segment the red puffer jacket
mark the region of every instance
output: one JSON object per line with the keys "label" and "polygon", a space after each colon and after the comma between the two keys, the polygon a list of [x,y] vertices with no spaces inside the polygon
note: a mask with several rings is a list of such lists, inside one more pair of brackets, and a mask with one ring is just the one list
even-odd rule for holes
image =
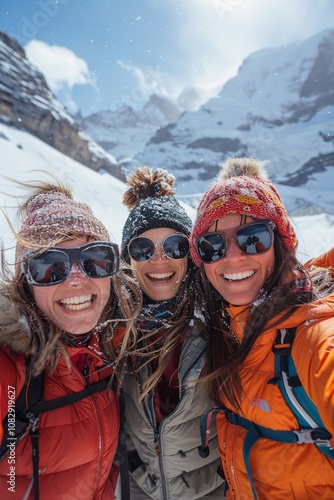
{"label": "red puffer jacket", "polygon": [[[117,467],[113,465],[119,430],[118,397],[110,388],[75,403],[40,415],[39,457],[39,490],[41,499],[74,500],[87,500],[114,499],[114,491],[118,473]],[[88,385],[110,376],[111,372],[110,368],[104,366],[99,356],[86,347],[74,348],[69,347],[68,351],[71,361],[70,369],[63,355],[51,377],[47,369],[45,373],[44,401],[49,400],[82,390]],[[33,499],[33,488],[27,496],[32,484],[32,463],[30,438],[27,434],[17,444],[14,457],[7,455],[0,463],[0,485],[1,499]],[[25,380],[25,360],[23,354],[15,355],[4,346],[0,351],[0,381],[1,395],[0,417],[1,423],[8,411],[8,399],[6,395],[10,390],[15,392],[16,399]],[[84,361],[86,377],[84,377],[78,367]]]}

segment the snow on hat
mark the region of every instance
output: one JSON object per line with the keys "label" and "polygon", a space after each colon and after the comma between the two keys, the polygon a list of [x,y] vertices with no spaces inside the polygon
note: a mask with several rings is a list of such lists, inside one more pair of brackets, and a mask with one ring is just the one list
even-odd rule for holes
{"label": "snow on hat", "polygon": [[195,239],[209,229],[213,222],[229,214],[235,214],[246,215],[258,220],[272,220],[276,225],[279,234],[283,237],[288,249],[295,249],[297,242],[296,235],[285,208],[275,187],[268,179],[264,168],[265,162],[261,162],[251,158],[229,158],[222,166],[216,182],[204,195],[199,205],[191,237],[191,255],[198,267],[201,263],[195,249]]}
{"label": "snow on hat", "polygon": [[130,186],[123,196],[123,204],[131,210],[123,228],[122,239],[122,257],[129,263],[127,247],[131,239],[151,229],[166,227],[189,236],[191,231],[192,221],[183,208],[175,198],[174,184],[175,180],[174,176],[165,170],[159,168],[154,171],[151,168],[139,166],[131,176],[127,177],[127,182]]}
{"label": "snow on hat", "polygon": [[24,206],[25,218],[17,235],[18,243],[16,249],[16,262],[20,261],[25,252],[31,248],[39,248],[51,246],[58,243],[63,240],[74,235],[85,235],[97,241],[109,241],[109,235],[107,230],[100,220],[95,217],[90,207],[86,203],[77,202],[73,200],[71,191],[60,184],[57,186],[47,185],[44,189],[40,187],[37,194],[32,195]]}

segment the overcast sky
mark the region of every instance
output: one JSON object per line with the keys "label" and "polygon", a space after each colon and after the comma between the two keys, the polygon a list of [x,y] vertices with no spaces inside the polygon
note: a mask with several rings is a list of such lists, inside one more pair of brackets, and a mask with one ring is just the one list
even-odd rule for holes
{"label": "overcast sky", "polygon": [[334,0],[51,0],[0,0],[0,29],[12,36],[25,48],[28,58],[42,71],[51,89],[72,114],[80,110],[85,117],[95,111],[114,109],[127,104],[137,109],[142,107],[153,92],[175,99],[183,89],[193,86],[202,89],[205,95],[214,94],[228,78],[236,73],[244,58],[254,51],[266,47],[283,46],[309,37],[325,29],[334,28]]}

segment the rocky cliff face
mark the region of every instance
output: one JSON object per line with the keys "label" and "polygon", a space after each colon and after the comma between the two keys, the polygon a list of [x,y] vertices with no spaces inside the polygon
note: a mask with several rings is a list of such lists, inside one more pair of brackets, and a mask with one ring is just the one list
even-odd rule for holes
{"label": "rocky cliff face", "polygon": [[97,144],[81,131],[71,115],[67,111],[55,98],[49,89],[43,76],[27,59],[23,48],[13,39],[4,33],[0,31],[0,120],[30,133],[77,161],[97,171],[104,170],[118,178],[124,180],[124,175],[119,164],[113,156],[107,153]]}

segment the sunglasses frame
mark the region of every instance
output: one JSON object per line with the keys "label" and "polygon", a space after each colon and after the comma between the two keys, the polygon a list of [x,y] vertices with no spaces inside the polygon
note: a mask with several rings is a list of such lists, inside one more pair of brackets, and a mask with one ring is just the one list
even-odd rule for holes
{"label": "sunglasses frame", "polygon": [[[79,265],[80,269],[88,278],[93,279],[109,278],[115,274],[120,270],[120,262],[119,249],[117,244],[112,242],[98,241],[93,241],[79,247],[71,248],[66,248],[54,246],[46,248],[42,251],[38,250],[30,250],[24,254],[21,264],[21,271],[25,276],[28,283],[33,286],[37,286],[41,287],[57,285],[65,281],[69,277],[72,267],[75,262]],[[29,263],[31,258],[41,256],[48,251],[54,251],[64,254],[69,261],[70,267],[69,271],[65,277],[58,281],[49,283],[39,283],[34,280],[29,269]],[[105,276],[92,276],[88,275],[81,261],[82,252],[88,249],[96,247],[96,246],[111,249],[115,258],[115,262],[113,265],[115,268],[112,273]]]}
{"label": "sunglasses frame", "polygon": [[[155,242],[149,237],[139,235],[132,238],[128,244],[127,248],[129,257],[133,259],[134,261],[142,263],[143,262],[147,262],[155,257],[156,253],[157,245],[159,245],[162,251],[162,257],[163,259],[167,258],[173,260],[180,260],[187,257],[190,251],[190,245],[189,238],[185,234],[181,233],[174,233],[167,236],[163,240]],[[185,256],[176,258],[174,257],[169,257],[166,253],[163,247],[167,239],[174,236],[179,236],[183,238],[187,241],[188,245],[188,250]],[[145,239],[150,241],[154,247],[154,252],[152,256],[148,259],[142,260],[138,260],[133,257],[130,253],[130,246],[135,240],[140,238]]]}
{"label": "sunglasses frame", "polygon": [[[240,250],[246,255],[261,255],[268,252],[271,248],[273,244],[274,238],[274,229],[276,228],[276,224],[271,220],[264,219],[266,220],[257,220],[253,222],[246,224],[241,225],[232,230],[220,231],[215,231],[204,233],[199,236],[195,239],[195,246],[196,252],[199,258],[203,264],[209,264],[215,263],[219,261],[225,257],[227,249],[227,244],[229,239],[233,239]],[[265,250],[261,252],[251,254],[244,251],[240,246],[237,239],[236,233],[242,229],[246,227],[254,226],[255,225],[263,225],[267,227],[270,237],[270,246]],[[217,259],[207,262],[203,261],[200,255],[198,247],[200,240],[203,236],[211,235],[213,234],[217,234],[221,235],[225,244],[225,250],[224,254]],[[225,234],[228,233],[228,236]]]}

